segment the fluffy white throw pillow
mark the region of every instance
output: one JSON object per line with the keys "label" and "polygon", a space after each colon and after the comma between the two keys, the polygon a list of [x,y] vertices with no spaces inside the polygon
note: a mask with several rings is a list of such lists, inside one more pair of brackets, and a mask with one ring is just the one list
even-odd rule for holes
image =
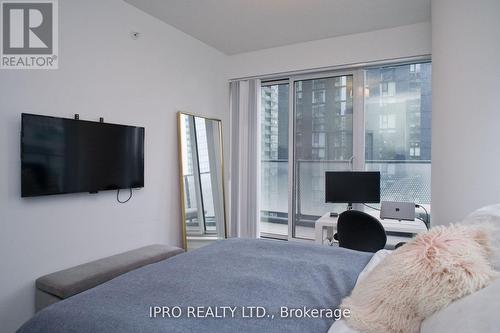
{"label": "fluffy white throw pillow", "polygon": [[464,225],[451,225],[447,227],[436,227],[424,234],[419,235],[411,242],[397,249],[391,254],[354,288],[351,295],[342,301],[341,309],[350,309],[352,315],[346,319],[349,326],[365,333],[419,333],[421,321],[438,310],[443,308],[453,301],[486,286],[497,276],[488,259],[491,250],[489,236],[491,229],[489,225],[479,224],[470,226]]}
{"label": "fluffy white throw pillow", "polygon": [[[393,251],[391,250],[387,250],[383,249],[376,252],[372,257],[368,263],[358,276],[356,283],[357,285],[377,266]],[[338,320],[334,321],[332,325],[327,333],[360,333],[360,332],[346,325],[344,318]]]}

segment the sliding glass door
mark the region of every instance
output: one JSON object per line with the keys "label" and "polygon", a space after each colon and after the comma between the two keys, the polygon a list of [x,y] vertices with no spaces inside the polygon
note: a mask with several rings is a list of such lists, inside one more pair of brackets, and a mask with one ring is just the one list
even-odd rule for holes
{"label": "sliding glass door", "polygon": [[332,209],[331,205],[325,203],[325,171],[339,170],[348,170],[352,169],[353,151],[353,74],[320,78],[297,80],[294,84],[294,173],[293,189],[294,197],[294,213],[292,237],[310,239],[314,238],[314,228],[315,222],[323,213]]}
{"label": "sliding glass door", "polygon": [[[314,239],[315,222],[323,215],[332,211],[343,212],[348,205],[325,203],[325,171],[368,170],[381,172],[381,199],[388,201],[408,201],[423,204],[430,209],[431,103],[431,62],[414,62],[402,64],[377,66],[320,74],[292,76],[284,80],[263,83],[261,90],[261,218],[260,226],[261,236],[288,239]],[[355,209],[370,209],[358,204]]]}

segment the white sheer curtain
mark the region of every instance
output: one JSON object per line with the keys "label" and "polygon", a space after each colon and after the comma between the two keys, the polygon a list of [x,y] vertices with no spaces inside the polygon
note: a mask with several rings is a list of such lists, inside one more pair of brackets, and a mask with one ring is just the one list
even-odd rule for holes
{"label": "white sheer curtain", "polygon": [[258,230],[260,215],[259,199],[260,187],[260,80],[243,80],[230,83],[231,141],[231,159],[230,186],[231,190],[230,197],[230,237],[238,237],[256,238],[260,235]]}

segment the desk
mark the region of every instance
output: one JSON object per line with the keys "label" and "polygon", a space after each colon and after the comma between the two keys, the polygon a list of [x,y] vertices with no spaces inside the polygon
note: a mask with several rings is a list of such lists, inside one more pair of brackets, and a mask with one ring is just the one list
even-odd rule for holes
{"label": "desk", "polygon": [[[425,224],[421,220],[409,221],[402,221],[386,219],[384,220],[380,219],[378,211],[366,212],[379,220],[388,234],[386,248],[394,248],[395,245],[400,242],[407,242],[417,234],[422,233],[427,231]],[[326,213],[315,222],[315,242],[322,245],[324,241],[324,228],[333,228],[333,234],[336,234],[336,229],[338,217],[330,217],[330,213]],[[334,241],[337,246],[338,242]]]}

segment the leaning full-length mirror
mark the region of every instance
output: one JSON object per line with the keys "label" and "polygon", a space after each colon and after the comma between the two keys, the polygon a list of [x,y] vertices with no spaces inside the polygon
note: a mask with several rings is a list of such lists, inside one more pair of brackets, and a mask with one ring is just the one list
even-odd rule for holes
{"label": "leaning full-length mirror", "polygon": [[222,121],[179,112],[178,117],[180,175],[184,248],[189,250],[201,247],[219,239],[226,238],[226,225],[223,174]]}

